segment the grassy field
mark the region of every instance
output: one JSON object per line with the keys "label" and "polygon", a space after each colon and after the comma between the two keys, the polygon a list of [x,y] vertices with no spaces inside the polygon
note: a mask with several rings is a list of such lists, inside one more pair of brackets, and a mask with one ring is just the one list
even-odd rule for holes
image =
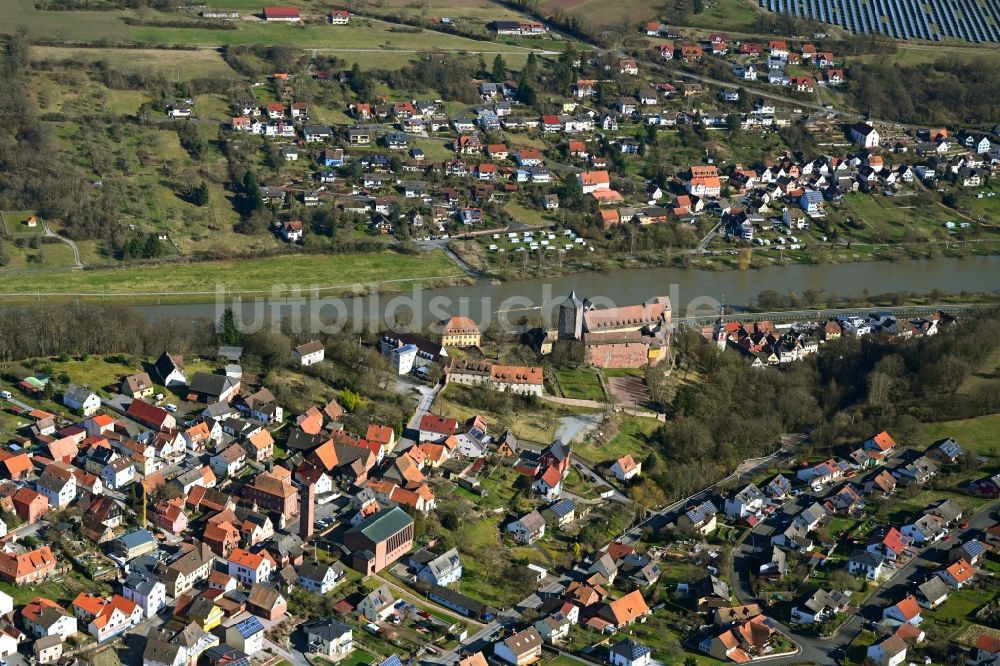
{"label": "grassy field", "polygon": [[[4,292],[0,296],[32,296],[36,293],[100,298],[110,297],[202,296],[214,294],[217,286],[232,292],[269,294],[275,285],[300,285],[304,291],[316,286],[324,293],[339,291],[346,292],[352,288],[375,284],[403,288],[416,282],[460,277],[451,261],[440,250],[427,254],[413,256],[384,253],[369,255],[302,255],[252,260],[222,261],[152,267],[55,272],[49,273],[44,281],[29,273],[0,273],[4,278]],[[50,292],[46,286],[58,282],[58,289]]]}
{"label": "grassy field", "polygon": [[43,11],[36,8],[33,0],[0,0],[0,14],[5,18],[0,23],[0,33],[11,34],[22,26],[27,29],[30,36],[53,39],[81,41],[114,40],[128,39],[128,29],[115,11]]}
{"label": "grassy field", "polygon": [[922,444],[928,446],[934,442],[952,436],[965,450],[992,457],[1000,455],[1000,444],[996,435],[1000,432],[1000,413],[971,419],[933,423],[926,426],[922,439]]}
{"label": "grassy field", "polygon": [[74,266],[74,256],[70,247],[64,243],[40,243],[37,247],[21,246],[12,243],[5,245],[9,258],[9,263],[0,270],[0,275],[5,271],[29,271],[37,269],[62,269]]}
{"label": "grassy field", "polygon": [[124,72],[146,71],[162,73],[174,80],[187,80],[205,77],[238,77],[217,51],[203,49],[194,51],[180,50],[92,48],[81,48],[42,46],[32,46],[31,51],[32,60],[50,60],[59,61],[68,60],[78,63],[105,63],[109,68]]}
{"label": "grassy field", "polygon": [[947,221],[957,218],[924,195],[888,197],[880,196],[875,197],[861,193],[847,194],[842,210],[843,215],[863,224],[862,228],[848,230],[848,235],[858,241],[868,241],[887,242],[905,240],[928,240],[934,238],[944,238],[946,234],[943,225]]}
{"label": "grassy field", "polygon": [[409,51],[431,50],[446,51],[475,51],[480,50],[513,53],[524,50],[517,47],[489,44],[455,36],[428,31],[391,30],[392,25],[368,21],[353,22],[348,30],[343,30],[324,24],[290,25],[266,24],[262,22],[241,23],[238,30],[215,30],[195,27],[189,28],[168,28],[156,26],[132,26],[129,31],[134,40],[153,44],[211,45],[262,44],[289,45],[304,48],[320,48],[331,51],[370,50],[377,53],[384,50]]}
{"label": "grassy field", "polygon": [[641,462],[652,450],[649,440],[650,435],[662,424],[654,419],[629,416],[625,416],[620,429],[616,436],[610,441],[604,444],[590,440],[574,445],[574,450],[583,456],[595,462],[614,461],[626,454],[631,454],[636,460]]}

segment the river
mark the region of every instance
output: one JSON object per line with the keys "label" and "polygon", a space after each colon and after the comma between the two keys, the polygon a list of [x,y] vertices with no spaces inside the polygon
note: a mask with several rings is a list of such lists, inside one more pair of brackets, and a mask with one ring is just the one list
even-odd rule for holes
{"label": "river", "polygon": [[[394,321],[393,312],[413,311],[413,325],[422,326],[456,314],[466,314],[482,325],[502,310],[512,321],[523,315],[548,313],[574,289],[579,297],[593,300],[599,306],[635,304],[658,295],[670,295],[675,317],[712,311],[720,299],[735,307],[747,306],[761,291],[772,290],[783,293],[820,289],[829,297],[906,291],[923,294],[936,289],[946,293],[995,291],[1000,287],[1000,255],[961,257],[892,262],[864,262],[837,264],[772,266],[744,271],[717,271],[675,268],[620,269],[605,273],[591,272],[548,278],[530,278],[499,283],[484,281],[471,285],[342,298],[294,299],[245,299],[234,308],[250,329],[263,322],[290,317],[304,325],[310,321],[328,322],[345,319]],[[226,303],[187,304],[136,306],[138,310],[157,318],[218,318]]]}

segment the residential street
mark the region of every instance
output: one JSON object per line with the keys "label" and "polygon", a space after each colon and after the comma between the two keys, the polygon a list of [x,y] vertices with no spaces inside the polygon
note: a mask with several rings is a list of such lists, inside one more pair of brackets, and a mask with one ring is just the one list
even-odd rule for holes
{"label": "residential street", "polygon": [[[829,638],[813,638],[797,634],[785,624],[775,620],[778,627],[796,641],[802,648],[802,654],[795,658],[776,659],[768,663],[801,663],[804,658],[814,664],[834,664],[843,658],[846,647],[851,644],[861,631],[865,622],[881,620],[882,608],[898,601],[926,578],[922,570],[929,566],[938,566],[943,563],[947,552],[955,544],[993,524],[992,511],[1000,505],[1000,501],[994,501],[983,506],[968,519],[969,527],[955,532],[952,541],[939,541],[922,551],[897,571],[890,579],[884,580],[873,594],[863,602],[862,607]],[[755,526],[733,556],[732,591],[741,603],[763,603],[750,589],[750,577],[762,549],[770,547],[770,537],[775,531],[774,520],[766,520]],[[785,508],[798,501],[794,499],[785,504]],[[791,513],[783,510],[774,514]]]}

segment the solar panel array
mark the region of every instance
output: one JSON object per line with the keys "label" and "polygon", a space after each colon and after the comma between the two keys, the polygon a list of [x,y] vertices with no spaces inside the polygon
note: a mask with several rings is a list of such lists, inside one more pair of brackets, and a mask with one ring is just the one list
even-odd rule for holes
{"label": "solar panel array", "polygon": [[957,39],[975,43],[1000,42],[1000,0],[759,0],[761,7],[770,11],[821,22],[835,24],[855,33],[884,35],[903,40],[915,39],[938,41],[945,39]]}

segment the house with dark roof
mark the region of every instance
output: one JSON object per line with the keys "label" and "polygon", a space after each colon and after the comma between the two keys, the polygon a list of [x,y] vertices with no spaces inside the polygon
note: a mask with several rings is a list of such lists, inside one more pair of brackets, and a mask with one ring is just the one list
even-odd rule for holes
{"label": "house with dark roof", "polygon": [[184,362],[182,356],[170,354],[165,350],[157,360],[154,365],[154,370],[161,384],[169,388],[172,387],[186,385],[188,381],[184,371]]}
{"label": "house with dark roof", "polygon": [[302,630],[306,636],[309,653],[323,656],[336,661],[350,655],[354,648],[352,627],[332,619],[325,619],[312,621],[302,625]]}

